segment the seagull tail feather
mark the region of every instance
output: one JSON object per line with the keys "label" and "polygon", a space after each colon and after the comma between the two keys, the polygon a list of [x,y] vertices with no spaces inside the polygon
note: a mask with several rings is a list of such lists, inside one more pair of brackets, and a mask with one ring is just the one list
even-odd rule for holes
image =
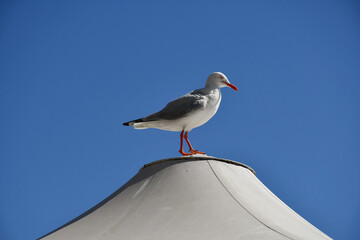
{"label": "seagull tail feather", "polygon": [[138,119],[131,121],[123,123],[124,126],[134,126],[135,123],[145,122],[144,121],[141,117],[140,119]]}

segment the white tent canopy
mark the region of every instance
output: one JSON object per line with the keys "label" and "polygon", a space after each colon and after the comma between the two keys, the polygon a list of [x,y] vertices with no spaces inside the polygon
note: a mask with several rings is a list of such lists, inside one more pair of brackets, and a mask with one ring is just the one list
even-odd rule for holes
{"label": "white tent canopy", "polygon": [[146,165],[126,184],[92,209],[56,230],[41,238],[45,240],[59,239],[74,240],[111,240],[120,239],[145,240],[194,239],[198,240],[269,239],[331,239],[293,211],[279,199],[256,178],[254,171],[245,165],[233,161],[215,158],[201,155],[203,156],[181,157],[161,160]]}

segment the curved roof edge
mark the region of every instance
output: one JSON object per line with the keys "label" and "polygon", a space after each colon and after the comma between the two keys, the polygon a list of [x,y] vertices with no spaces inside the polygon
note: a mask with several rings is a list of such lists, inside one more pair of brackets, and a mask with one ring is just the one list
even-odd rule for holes
{"label": "curved roof edge", "polygon": [[168,161],[185,161],[183,160],[192,161],[211,160],[213,160],[227,163],[243,167],[249,170],[256,176],[256,172],[250,167],[242,163],[237,162],[232,160],[214,157],[200,154],[194,154],[196,155],[185,156],[181,156],[172,158],[168,158],[154,161],[144,165],[139,171],[140,171],[145,168],[156,164]]}

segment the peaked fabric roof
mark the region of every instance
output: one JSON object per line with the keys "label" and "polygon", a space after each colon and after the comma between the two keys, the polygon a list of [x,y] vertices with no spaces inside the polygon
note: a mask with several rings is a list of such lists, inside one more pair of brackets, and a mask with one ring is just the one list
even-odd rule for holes
{"label": "peaked fabric roof", "polygon": [[62,239],[73,240],[85,239],[90,240],[111,240],[120,239],[145,240],[192,239],[196,240],[247,239],[331,239],[292,210],[263,185],[250,167],[230,160],[201,156],[193,156],[160,160],[146,165],[127,183],[114,193],[96,206],[65,225],[41,238],[45,240],[58,240]]}

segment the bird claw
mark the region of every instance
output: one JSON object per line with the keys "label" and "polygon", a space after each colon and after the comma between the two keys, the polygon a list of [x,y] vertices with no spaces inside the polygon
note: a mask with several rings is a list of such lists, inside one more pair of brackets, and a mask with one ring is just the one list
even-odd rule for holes
{"label": "bird claw", "polygon": [[183,156],[187,156],[195,154],[193,153],[188,153],[181,150],[179,150],[179,153],[183,155]]}
{"label": "bird claw", "polygon": [[201,152],[197,150],[190,149],[191,153],[194,154],[204,154],[204,155],[207,153]]}

